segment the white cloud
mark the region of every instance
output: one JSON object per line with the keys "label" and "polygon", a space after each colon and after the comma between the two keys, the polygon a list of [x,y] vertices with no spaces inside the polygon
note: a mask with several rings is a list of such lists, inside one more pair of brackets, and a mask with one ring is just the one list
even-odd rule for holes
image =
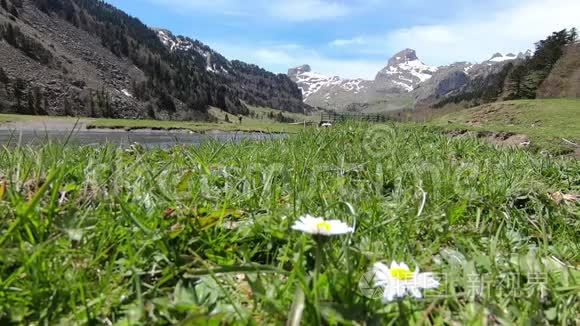
{"label": "white cloud", "polygon": [[554,31],[579,25],[578,12],[580,12],[580,0],[518,0],[511,7],[489,13],[471,13],[457,20],[442,24],[412,26],[376,35],[355,37],[349,40],[335,40],[329,44],[335,46],[350,47],[351,53],[366,54],[381,54],[387,55],[408,47],[414,48],[425,62],[432,64],[446,64],[456,61],[481,61],[487,59],[495,52],[513,52],[522,51],[532,48],[534,43]]}
{"label": "white cloud", "polygon": [[354,37],[356,38],[348,39],[338,39],[333,41],[328,44],[331,46],[336,47],[340,47],[356,45],[362,45],[366,43],[367,41],[362,37]]}
{"label": "white cloud", "polygon": [[236,45],[228,43],[216,43],[211,46],[227,57],[237,59],[251,63],[255,63],[271,71],[278,73],[286,73],[288,69],[294,67],[304,64],[309,64],[314,71],[328,75],[337,75],[347,78],[361,78],[374,79],[377,72],[384,62],[371,60],[337,59],[322,54],[314,50],[310,50],[295,44],[258,45],[254,47],[240,44]]}

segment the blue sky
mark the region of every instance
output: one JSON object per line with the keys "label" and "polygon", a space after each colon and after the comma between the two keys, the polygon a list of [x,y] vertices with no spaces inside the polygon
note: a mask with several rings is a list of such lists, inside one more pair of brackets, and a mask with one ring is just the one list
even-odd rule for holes
{"label": "blue sky", "polygon": [[308,63],[317,72],[346,77],[373,78],[375,73],[382,68],[393,54],[405,48],[413,48],[427,65],[441,65],[459,61],[478,62],[486,59],[496,52],[518,52],[533,48],[533,43],[555,30],[579,25],[580,0],[245,0],[107,0],[112,4],[141,20],[149,26],[166,28],[177,34],[185,35],[204,42],[231,59],[238,59],[259,65],[273,72],[285,72],[290,67]]}

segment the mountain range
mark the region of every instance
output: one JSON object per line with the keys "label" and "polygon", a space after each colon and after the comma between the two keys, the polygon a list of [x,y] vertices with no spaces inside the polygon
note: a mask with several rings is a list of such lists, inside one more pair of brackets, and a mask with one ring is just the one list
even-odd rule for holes
{"label": "mountain range", "polygon": [[325,75],[313,72],[309,65],[288,69],[288,76],[297,83],[303,94],[305,103],[321,109],[340,111],[395,111],[405,109],[411,109],[418,105],[423,106],[433,105],[436,100],[465,90],[468,85],[478,80],[488,78],[500,72],[507,63],[523,60],[532,55],[530,51],[516,55],[496,53],[490,59],[478,64],[463,62],[455,63],[447,66],[435,67],[424,64],[418,57],[416,51],[411,49],[406,49],[389,58],[387,65],[377,73],[374,80],[354,79],[344,79],[337,76],[330,77]]}

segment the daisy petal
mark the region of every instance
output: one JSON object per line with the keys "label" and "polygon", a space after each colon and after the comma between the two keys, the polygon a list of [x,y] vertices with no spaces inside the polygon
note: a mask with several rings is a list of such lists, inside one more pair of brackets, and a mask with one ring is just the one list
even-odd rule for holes
{"label": "daisy petal", "polygon": [[422,294],[420,290],[417,288],[412,288],[409,290],[412,296],[417,299],[421,299],[422,298]]}
{"label": "daisy petal", "polygon": [[432,273],[422,273],[418,275],[417,274],[416,283],[420,288],[427,289],[434,289],[439,287],[439,282],[434,278]]}
{"label": "daisy petal", "polygon": [[396,284],[394,287],[396,295],[396,297],[401,298],[403,298],[405,295],[407,291],[406,287],[402,284]]}
{"label": "daisy petal", "polygon": [[386,288],[383,294],[383,303],[388,303],[393,301],[396,296],[396,290],[392,288]]}
{"label": "daisy petal", "polygon": [[380,286],[388,284],[390,279],[389,278],[389,268],[385,265],[382,263],[375,263],[373,267],[373,279],[376,286]]}

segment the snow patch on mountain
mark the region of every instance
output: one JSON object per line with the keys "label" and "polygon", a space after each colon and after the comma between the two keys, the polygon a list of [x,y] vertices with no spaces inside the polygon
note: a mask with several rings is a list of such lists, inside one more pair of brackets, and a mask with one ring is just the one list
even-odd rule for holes
{"label": "snow patch on mountain", "polygon": [[127,89],[122,89],[121,92],[122,93],[126,96],[130,98],[134,97],[133,96]]}
{"label": "snow patch on mountain", "polygon": [[423,82],[431,78],[432,74],[438,70],[438,68],[426,65],[419,60],[414,60],[410,61],[406,61],[396,65],[397,66],[389,66],[383,71],[389,75],[395,75],[407,72],[416,77],[422,82]]}
{"label": "snow patch on mountain", "polygon": [[169,31],[163,30],[157,30],[157,34],[162,43],[172,51],[180,50],[183,51],[187,51],[193,48],[195,46],[186,39],[182,37],[176,37],[172,35]]}
{"label": "snow patch on mountain", "polygon": [[408,92],[414,91],[413,90],[414,88],[407,81],[407,83],[395,80],[391,81],[396,85],[403,89],[404,90]]}
{"label": "snow patch on mountain", "polygon": [[[351,80],[347,79],[343,79],[337,76],[333,76],[331,77],[310,71],[310,68],[303,68],[307,65],[301,67],[295,68],[296,71],[294,75],[290,75],[302,91],[305,100],[312,95],[318,92],[322,89],[327,89],[338,88],[348,92],[352,92],[356,94],[365,88],[365,86],[360,84],[364,82],[364,79],[357,79]],[[326,97],[330,97],[330,93],[328,93]]]}
{"label": "snow patch on mountain", "polygon": [[185,52],[193,50],[201,56],[206,59],[206,71],[213,73],[222,73],[227,74],[230,72],[222,66],[217,66],[214,62],[213,64],[212,57],[216,54],[208,48],[204,46],[200,43],[187,38],[182,36],[175,36],[170,32],[161,28],[156,30],[158,37],[163,44],[172,51],[183,51]]}
{"label": "snow patch on mountain", "polygon": [[474,67],[474,64],[470,64],[464,68],[464,72],[469,75],[469,71]]}

